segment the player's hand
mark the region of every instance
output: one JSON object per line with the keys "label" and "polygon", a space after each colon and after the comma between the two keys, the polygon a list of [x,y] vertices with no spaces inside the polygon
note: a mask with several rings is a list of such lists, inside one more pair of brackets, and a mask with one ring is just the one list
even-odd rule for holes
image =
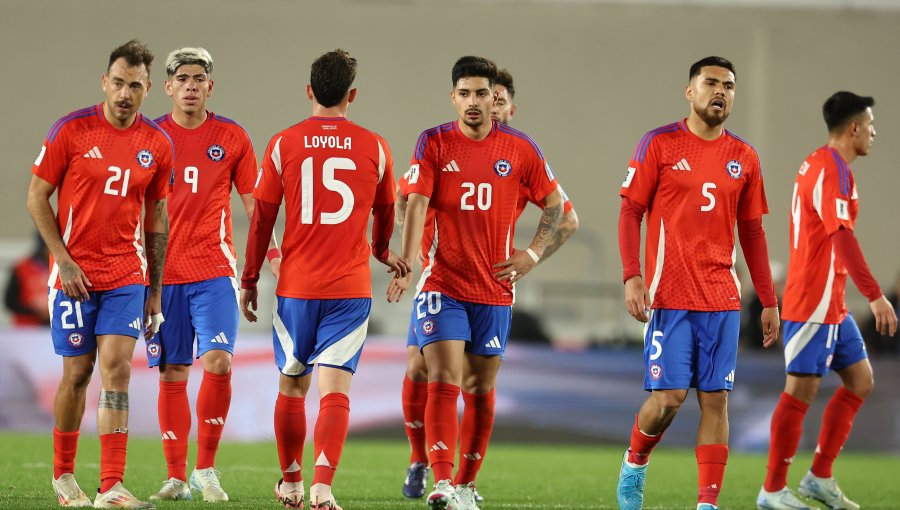
{"label": "player's hand", "polygon": [[151,291],[148,296],[145,302],[144,312],[145,322],[144,338],[148,340],[153,338],[159,331],[161,325],[165,320],[162,313],[161,306],[161,293]]}
{"label": "player's hand", "polygon": [[82,270],[72,259],[59,263],[59,277],[63,292],[67,296],[80,302],[83,302],[90,299],[88,288],[93,286]]}
{"label": "player's hand", "polygon": [[765,349],[775,344],[779,338],[780,334],[780,320],[778,306],[773,307],[764,308],[761,314],[761,319],[763,335],[763,345]]}
{"label": "player's hand", "polygon": [[412,277],[412,271],[406,273],[404,277],[396,277],[392,278],[386,293],[388,302],[399,302],[400,300],[411,285]]}
{"label": "player's hand", "polygon": [[890,302],[883,295],[869,304],[876,322],[876,330],[879,334],[889,336],[894,336],[897,331],[898,320],[894,309]]}
{"label": "player's hand", "polygon": [[527,252],[528,251],[514,249],[512,255],[507,259],[493,266],[493,269],[500,270],[494,273],[495,277],[502,281],[508,279],[510,283],[514,283],[518,281],[534,268],[537,264]]}
{"label": "player's hand", "polygon": [[241,288],[240,299],[241,309],[244,316],[249,322],[257,322],[257,315],[254,313],[257,309],[258,289],[251,289]]}
{"label": "player's hand", "polygon": [[407,273],[411,272],[412,268],[401,257],[391,250],[389,248],[387,258],[379,261],[388,266],[387,273],[394,273],[395,277],[405,277]]}
{"label": "player's hand", "polygon": [[270,269],[272,273],[276,280],[280,277],[280,266],[282,259],[281,257],[275,257],[269,260]]}
{"label": "player's hand", "polygon": [[641,276],[634,276],[625,282],[625,302],[628,313],[637,320],[644,323],[649,322],[649,312],[651,304],[649,293],[645,285]]}

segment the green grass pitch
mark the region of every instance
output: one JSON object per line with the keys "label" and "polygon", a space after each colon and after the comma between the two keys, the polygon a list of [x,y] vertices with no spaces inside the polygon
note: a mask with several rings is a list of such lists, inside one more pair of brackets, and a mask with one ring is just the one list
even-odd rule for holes
{"label": "green grass pitch", "polygon": [[[615,508],[615,486],[623,447],[494,443],[479,476],[479,489],[486,498],[483,509],[588,509]],[[400,493],[409,451],[405,442],[350,439],[346,445],[334,486],[338,503],[346,510],[426,509],[423,500],[406,500]],[[52,475],[52,454],[51,433],[41,434],[0,433],[0,509],[45,509],[58,508],[49,482]],[[225,509],[278,509],[272,490],[279,473],[274,443],[224,443],[216,460],[231,502],[217,506]],[[847,453],[839,459],[834,472],[846,494],[866,508],[900,508],[900,460],[897,456]],[[693,451],[661,447],[654,452],[647,482],[645,509],[694,509],[696,502],[696,468]],[[124,484],[143,500],[158,489],[166,474],[160,440],[131,438]],[[734,454],[730,456],[720,507],[724,509],[751,509],[764,475],[766,458],[762,455]],[[76,473],[84,491],[93,496],[99,472],[99,441],[87,432],[80,442]],[[788,481],[795,487],[809,465],[810,455],[798,455]],[[210,505],[198,500],[187,502],[161,502],[157,509],[208,509]],[[312,466],[311,445],[307,445],[305,465]],[[304,476],[308,484],[312,478],[312,470],[305,466]],[[192,443],[188,469],[195,456]]]}

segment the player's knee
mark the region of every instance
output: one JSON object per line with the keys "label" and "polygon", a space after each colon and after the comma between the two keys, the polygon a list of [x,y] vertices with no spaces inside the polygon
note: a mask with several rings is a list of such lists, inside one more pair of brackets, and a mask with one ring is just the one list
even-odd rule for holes
{"label": "player's knee", "polygon": [[122,363],[110,364],[102,367],[101,374],[104,388],[115,389],[127,389],[130,379],[131,365],[127,362],[120,362]]}
{"label": "player's knee", "polygon": [[429,382],[438,382],[451,384],[461,386],[462,374],[458,371],[454,370],[449,367],[432,367],[427,374]]}
{"label": "player's knee", "polygon": [[160,380],[164,382],[180,382],[189,380],[190,366],[188,365],[175,365],[163,364],[159,366]]}
{"label": "player's knee", "polygon": [[64,373],[65,384],[77,391],[82,391],[87,388],[91,380],[93,371],[93,364],[75,367],[71,367],[67,370]]}
{"label": "player's knee", "polygon": [[204,370],[211,373],[219,375],[226,375],[231,371],[232,359],[231,355],[224,351],[210,351],[203,355],[203,362]]}
{"label": "player's knee", "polygon": [[701,412],[705,414],[727,415],[727,392],[716,392],[714,393],[706,393],[700,400]]}
{"label": "player's knee", "polygon": [[461,386],[461,390],[465,393],[474,394],[479,394],[479,395],[488,393],[494,389],[495,381],[491,380],[490,381],[480,380],[479,378],[470,376],[471,377],[465,377]]}
{"label": "player's knee", "polygon": [[653,398],[658,408],[659,412],[662,416],[668,416],[676,414],[680,408],[683,402],[685,397],[679,393],[667,392],[653,392]]}
{"label": "player's knee", "polygon": [[870,371],[866,376],[857,377],[850,381],[845,382],[846,389],[862,399],[866,399],[873,389],[874,387],[874,377]]}
{"label": "player's knee", "polygon": [[407,368],[406,375],[411,381],[419,383],[428,381],[428,372],[424,364],[418,365],[409,365]]}

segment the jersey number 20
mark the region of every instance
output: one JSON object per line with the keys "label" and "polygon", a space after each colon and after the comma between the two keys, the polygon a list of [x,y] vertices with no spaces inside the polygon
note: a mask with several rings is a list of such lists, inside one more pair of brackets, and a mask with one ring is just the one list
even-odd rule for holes
{"label": "jersey number 20", "polygon": [[[322,182],[325,188],[340,195],[343,201],[341,207],[335,212],[322,212],[318,221],[322,224],[338,224],[348,219],[353,209],[355,201],[352,190],[346,183],[335,178],[335,170],[356,171],[356,166],[353,160],[340,157],[330,157],[323,162],[321,169]],[[301,163],[301,224],[313,224],[314,187],[313,182],[314,166],[313,157],[308,157]]]}

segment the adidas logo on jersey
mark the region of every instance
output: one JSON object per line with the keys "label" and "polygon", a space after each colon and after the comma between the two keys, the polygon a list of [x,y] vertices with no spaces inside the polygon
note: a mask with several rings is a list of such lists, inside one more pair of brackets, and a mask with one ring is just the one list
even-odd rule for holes
{"label": "adidas logo on jersey", "polygon": [[225,332],[220,332],[214,337],[210,340],[213,343],[229,344],[228,340],[224,333]]}
{"label": "adidas logo on jersey", "polygon": [[83,158],[103,159],[100,151],[98,147],[94,146],[88,153],[84,154]]}
{"label": "adidas logo on jersey", "polygon": [[448,447],[441,441],[439,441],[431,447],[429,451],[437,451],[448,450]]}
{"label": "adidas logo on jersey", "polygon": [[219,425],[223,425],[225,424],[225,420],[221,417],[216,417],[218,418],[213,418],[204,420],[204,422],[208,424]]}
{"label": "adidas logo on jersey", "polygon": [[443,173],[444,172],[460,172],[460,170],[455,161],[456,160],[451,160],[446,166],[442,168]]}
{"label": "adidas logo on jersey", "polygon": [[128,325],[132,328],[140,331],[142,329],[141,325],[141,321],[140,318],[137,318]]}
{"label": "adidas logo on jersey", "polygon": [[173,440],[177,439],[177,438],[174,432],[170,430],[162,434],[162,440]]}
{"label": "adidas logo on jersey", "polygon": [[691,168],[685,158],[682,158],[677,164],[670,167],[674,170],[689,171],[691,171]]}
{"label": "adidas logo on jersey", "polygon": [[503,347],[502,346],[497,336],[494,336],[490,341],[485,344],[485,347],[490,348],[496,349],[500,349]]}

